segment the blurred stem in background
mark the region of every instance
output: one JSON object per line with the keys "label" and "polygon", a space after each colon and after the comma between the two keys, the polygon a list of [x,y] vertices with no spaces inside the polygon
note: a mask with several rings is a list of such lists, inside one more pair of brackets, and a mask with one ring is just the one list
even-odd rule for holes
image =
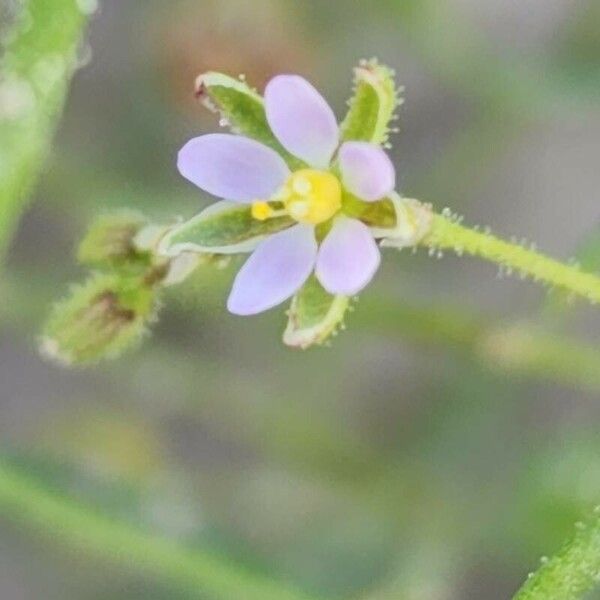
{"label": "blurred stem in background", "polygon": [[28,0],[21,3],[20,11],[12,27],[6,34],[4,52],[0,68],[0,138],[2,142],[0,149],[0,262],[2,262],[15,229],[39,175],[64,104],[71,78],[76,68],[83,30],[89,14],[94,8],[94,3],[74,0]]}
{"label": "blurred stem in background", "polygon": [[378,299],[365,299],[361,304],[360,316],[356,318],[355,327],[380,335],[397,336],[418,342],[442,344],[469,355],[487,369],[548,381],[553,381],[566,385],[595,392],[600,391],[600,353],[595,347],[545,332],[532,322],[522,321],[490,325],[482,318],[457,308],[448,306],[428,306]]}
{"label": "blurred stem in background", "polygon": [[310,600],[308,596],[269,579],[246,571],[217,556],[197,550],[191,551],[170,540],[153,536],[111,519],[44,488],[14,467],[0,462],[0,506],[3,512],[16,522],[43,532],[55,543],[59,541],[64,545],[78,552],[82,551],[98,557],[116,562],[118,566],[135,569],[171,582],[176,588],[190,592],[190,597],[205,598],[207,594],[212,598],[224,600],[235,598],[250,600]]}

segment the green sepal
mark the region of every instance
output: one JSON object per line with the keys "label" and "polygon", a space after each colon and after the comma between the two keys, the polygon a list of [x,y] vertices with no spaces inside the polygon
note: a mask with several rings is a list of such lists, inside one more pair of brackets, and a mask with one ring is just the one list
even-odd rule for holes
{"label": "green sepal", "polygon": [[149,252],[143,251],[136,246],[135,239],[140,230],[147,224],[143,215],[133,211],[124,210],[118,212],[99,216],[91,225],[79,245],[77,252],[77,257],[80,263],[98,268],[145,268],[150,264],[151,256]]}
{"label": "green sepal", "polygon": [[343,211],[347,216],[361,220],[370,227],[381,227],[389,229],[394,228],[397,223],[397,217],[396,208],[391,197],[386,198],[373,202],[366,202],[346,192],[343,198]]}
{"label": "green sepal", "polygon": [[107,359],[115,358],[141,341],[146,331],[148,323],[153,320],[157,307],[157,289],[144,277],[128,277],[118,273],[95,273],[83,284],[73,287],[68,297],[56,304],[44,329],[40,343],[40,351],[46,357],[65,366],[88,365]]}
{"label": "green sepal", "polygon": [[329,294],[321,285],[313,274],[293,298],[288,314],[289,318],[283,337],[284,343],[289,346],[304,349],[316,344],[321,344],[334,334],[342,324],[345,313],[349,306],[349,297]]}
{"label": "green sepal", "polygon": [[382,145],[388,141],[391,122],[394,118],[395,109],[403,102],[395,85],[393,70],[386,66],[380,64],[374,59],[369,61],[361,61],[360,65],[354,69],[354,94],[349,103],[349,110],[341,126],[341,141],[357,140]]}
{"label": "green sepal", "polygon": [[371,232],[375,238],[381,239],[381,247],[394,247],[399,249],[416,246],[427,234],[431,229],[433,217],[432,205],[414,199],[404,198],[395,192],[388,196],[395,210],[395,224],[391,227],[374,224],[370,225]]}
{"label": "green sepal", "polygon": [[307,165],[287,152],[272,133],[267,121],[263,98],[243,81],[217,72],[207,72],[199,76],[196,80],[196,94],[206,107],[219,114],[224,125],[229,125],[234,132],[250,137],[272,148],[281,155],[293,171]]}
{"label": "green sepal", "polygon": [[249,252],[253,250],[259,242],[268,235],[282,230],[294,224],[293,220],[287,216],[274,217],[262,221],[255,219],[252,215],[250,206],[226,201],[220,201],[210,206],[192,219],[174,227],[164,236],[159,245],[158,252],[165,256],[175,256],[184,251],[218,254],[233,254]]}

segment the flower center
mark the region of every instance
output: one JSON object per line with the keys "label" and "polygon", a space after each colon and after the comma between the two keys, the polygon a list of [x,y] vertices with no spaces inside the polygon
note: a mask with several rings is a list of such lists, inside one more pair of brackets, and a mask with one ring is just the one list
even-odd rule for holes
{"label": "flower center", "polygon": [[287,212],[293,219],[301,223],[317,225],[330,219],[341,207],[342,190],[340,182],[335,176],[328,172],[309,169],[303,169],[293,173],[275,199],[282,201]]}
{"label": "flower center", "polygon": [[[288,215],[298,222],[308,224],[317,225],[331,219],[342,207],[342,188],[338,179],[332,173],[311,169],[302,169],[292,174],[279,191],[268,201],[256,201],[252,203],[252,217],[261,221],[280,216]],[[279,210],[273,203],[279,203],[283,205]]]}

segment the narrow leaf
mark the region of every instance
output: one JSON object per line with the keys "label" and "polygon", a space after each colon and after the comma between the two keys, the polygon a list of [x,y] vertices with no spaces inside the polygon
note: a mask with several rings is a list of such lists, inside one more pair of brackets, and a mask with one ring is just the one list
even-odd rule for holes
{"label": "narrow leaf", "polygon": [[276,150],[286,161],[292,169],[301,168],[305,164],[287,152],[272,133],[267,121],[263,99],[257,92],[248,86],[245,82],[217,72],[207,72],[199,76],[196,80],[196,94],[206,107],[219,114],[224,125],[229,125],[234,132],[250,137]]}
{"label": "narrow leaf", "polygon": [[395,86],[393,70],[379,63],[375,60],[362,62],[354,71],[355,75],[354,80],[355,86],[354,95],[350,102],[348,113],[341,125],[342,141],[354,140],[365,141],[382,145],[388,141],[390,129],[390,124],[394,117],[395,110],[403,102]]}
{"label": "narrow leaf", "polygon": [[290,308],[288,324],[283,337],[284,343],[289,346],[305,349],[316,344],[321,344],[334,333],[341,324],[349,304],[349,298],[345,296],[334,296],[325,291],[316,278],[313,275],[294,297]]}
{"label": "narrow leaf", "polygon": [[195,217],[175,227],[164,237],[159,246],[159,253],[166,256],[175,256],[184,251],[197,252],[204,252],[216,254],[234,254],[252,251],[260,241],[268,235],[286,228],[294,223],[289,217],[285,216],[271,218],[261,221],[254,218],[251,213],[251,207],[227,201],[220,201],[210,206]]}

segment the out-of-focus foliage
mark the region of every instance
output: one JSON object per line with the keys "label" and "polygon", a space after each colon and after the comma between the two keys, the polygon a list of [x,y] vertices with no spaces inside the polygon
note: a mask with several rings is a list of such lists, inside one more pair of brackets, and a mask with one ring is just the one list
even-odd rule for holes
{"label": "out-of-focus foliage", "polygon": [[24,204],[32,190],[49,148],[57,117],[62,108],[72,74],[77,65],[77,53],[82,35],[82,29],[90,12],[86,2],[37,0],[16,3],[13,27],[4,33],[4,43],[0,66],[0,259],[4,253]]}
{"label": "out-of-focus foliage", "polygon": [[[90,27],[91,63],[76,73],[62,124],[32,206],[17,233],[0,285],[0,434],[2,439],[0,597],[156,600],[209,596],[191,554],[226,563],[233,571],[218,571],[233,587],[248,576],[314,598],[444,600],[511,597],[542,557],[558,551],[577,520],[600,501],[600,461],[596,311],[570,302],[555,316],[542,310],[548,296],[534,286],[465,259],[392,252],[374,284],[346,317],[351,327],[328,348],[293,353],[278,342],[286,317],[276,312],[251,320],[228,316],[223,305],[238,259],[226,270],[201,265],[188,283],[163,291],[168,303],[151,345],[89,371],[68,372],[38,359],[37,334],[61,288],[86,276],[72,258],[84,228],[100,214],[125,206],[145,214],[151,222],[166,223],[176,214],[188,220],[210,202],[176,175],[175,153],[188,138],[215,129],[221,116],[208,114],[194,95],[194,77],[208,70],[242,74],[259,89],[276,72],[299,72],[315,83],[343,118],[352,65],[374,54],[394,68],[405,89],[401,136],[390,136],[402,192],[467,215],[505,235],[527,236],[555,257],[573,257],[597,220],[599,109],[597,1],[535,0],[529,3],[394,0],[347,5],[330,1],[246,0],[102,1]],[[170,568],[157,568],[155,539]],[[131,531],[150,549],[131,550]],[[19,493],[41,500],[30,508]],[[12,142],[0,133],[0,154]],[[176,584],[191,574],[192,588]],[[55,0],[37,0],[49,11]],[[113,277],[114,259],[102,277]],[[53,518],[35,508],[51,506]]]}

